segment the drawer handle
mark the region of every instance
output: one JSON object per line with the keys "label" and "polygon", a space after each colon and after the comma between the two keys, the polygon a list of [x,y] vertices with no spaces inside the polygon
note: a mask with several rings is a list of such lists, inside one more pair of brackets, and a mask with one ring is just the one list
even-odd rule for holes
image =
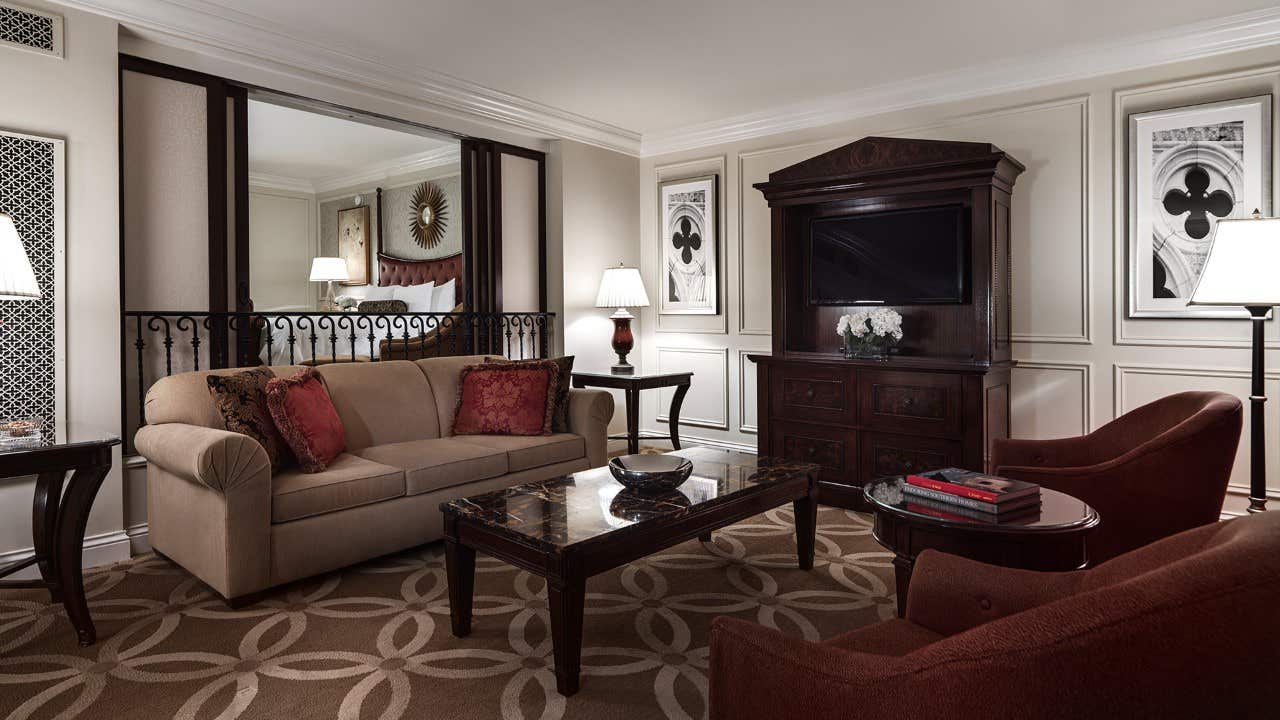
{"label": "drawer handle", "polygon": [[905,398],[903,403],[905,407],[910,407],[914,405],[914,398],[912,397]]}
{"label": "drawer handle", "polygon": [[815,396],[815,391],[813,387],[809,386],[806,391],[805,395],[807,399],[813,399]]}
{"label": "drawer handle", "polygon": [[911,471],[914,467],[914,463],[911,461],[907,461],[903,463],[904,470]]}
{"label": "drawer handle", "polygon": [[812,457],[812,456],[816,455],[817,449],[816,447],[812,446],[810,446],[807,451],[808,456]]}

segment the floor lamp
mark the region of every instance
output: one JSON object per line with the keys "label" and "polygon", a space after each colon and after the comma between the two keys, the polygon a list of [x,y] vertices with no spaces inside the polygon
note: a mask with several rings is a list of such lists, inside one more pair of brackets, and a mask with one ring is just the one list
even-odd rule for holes
{"label": "floor lamp", "polygon": [[1264,411],[1265,404],[1264,369],[1265,321],[1273,306],[1280,305],[1280,283],[1276,273],[1280,265],[1280,218],[1263,218],[1256,209],[1252,218],[1218,220],[1205,265],[1188,304],[1193,305],[1218,305],[1243,306],[1249,311],[1252,327],[1252,363],[1250,405],[1250,513],[1266,510],[1266,489]]}

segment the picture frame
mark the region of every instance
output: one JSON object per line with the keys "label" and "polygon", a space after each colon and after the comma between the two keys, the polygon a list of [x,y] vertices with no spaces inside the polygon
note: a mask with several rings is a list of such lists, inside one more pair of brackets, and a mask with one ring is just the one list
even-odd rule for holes
{"label": "picture frame", "polygon": [[660,215],[659,234],[660,254],[659,313],[666,315],[717,315],[719,293],[718,174],[662,181],[658,185]]}
{"label": "picture frame", "polygon": [[368,205],[338,210],[338,256],[346,260],[350,279],[339,284],[346,286],[362,286],[370,283],[369,265],[370,261],[370,210]]}
{"label": "picture frame", "polygon": [[1128,318],[1202,319],[1207,318],[1248,318],[1245,309],[1208,306],[1186,306],[1207,256],[1217,219],[1249,217],[1255,209],[1270,216],[1272,184],[1271,137],[1272,96],[1271,94],[1129,114],[1128,119],[1127,216],[1126,269]]}

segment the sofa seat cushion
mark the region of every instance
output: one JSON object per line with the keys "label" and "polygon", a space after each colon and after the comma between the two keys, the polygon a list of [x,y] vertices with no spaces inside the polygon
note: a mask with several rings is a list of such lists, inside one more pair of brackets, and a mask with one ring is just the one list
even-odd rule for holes
{"label": "sofa seat cushion", "polygon": [[546,436],[519,436],[465,435],[454,436],[457,440],[506,452],[509,472],[515,472],[578,459],[586,456],[585,440],[579,435],[568,433],[559,433]]}
{"label": "sofa seat cushion", "polygon": [[280,523],[404,496],[406,488],[405,472],[399,468],[382,464],[349,454],[343,453],[334,458],[324,471],[308,474],[297,468],[290,468],[274,476],[272,480],[272,522]]}
{"label": "sofa seat cushion", "polygon": [[437,438],[373,446],[357,452],[361,457],[379,463],[403,469],[406,477],[406,495],[414,495],[505,475],[509,469],[506,451],[450,438]]}

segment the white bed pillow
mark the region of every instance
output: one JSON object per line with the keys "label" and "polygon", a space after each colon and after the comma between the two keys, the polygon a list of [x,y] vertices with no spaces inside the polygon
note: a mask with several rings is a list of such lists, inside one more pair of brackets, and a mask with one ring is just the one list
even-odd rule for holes
{"label": "white bed pillow", "polygon": [[434,288],[434,282],[429,282],[421,285],[403,286],[395,286],[393,298],[404,301],[407,305],[410,312],[427,313],[433,311],[432,301]]}
{"label": "white bed pillow", "polygon": [[433,288],[432,311],[438,313],[451,313],[456,305],[455,299],[456,289],[456,278],[450,280],[443,284]]}
{"label": "white bed pillow", "polygon": [[379,286],[371,284],[360,288],[360,292],[352,294],[358,294],[365,300],[389,300],[394,298],[394,292],[397,286]]}

